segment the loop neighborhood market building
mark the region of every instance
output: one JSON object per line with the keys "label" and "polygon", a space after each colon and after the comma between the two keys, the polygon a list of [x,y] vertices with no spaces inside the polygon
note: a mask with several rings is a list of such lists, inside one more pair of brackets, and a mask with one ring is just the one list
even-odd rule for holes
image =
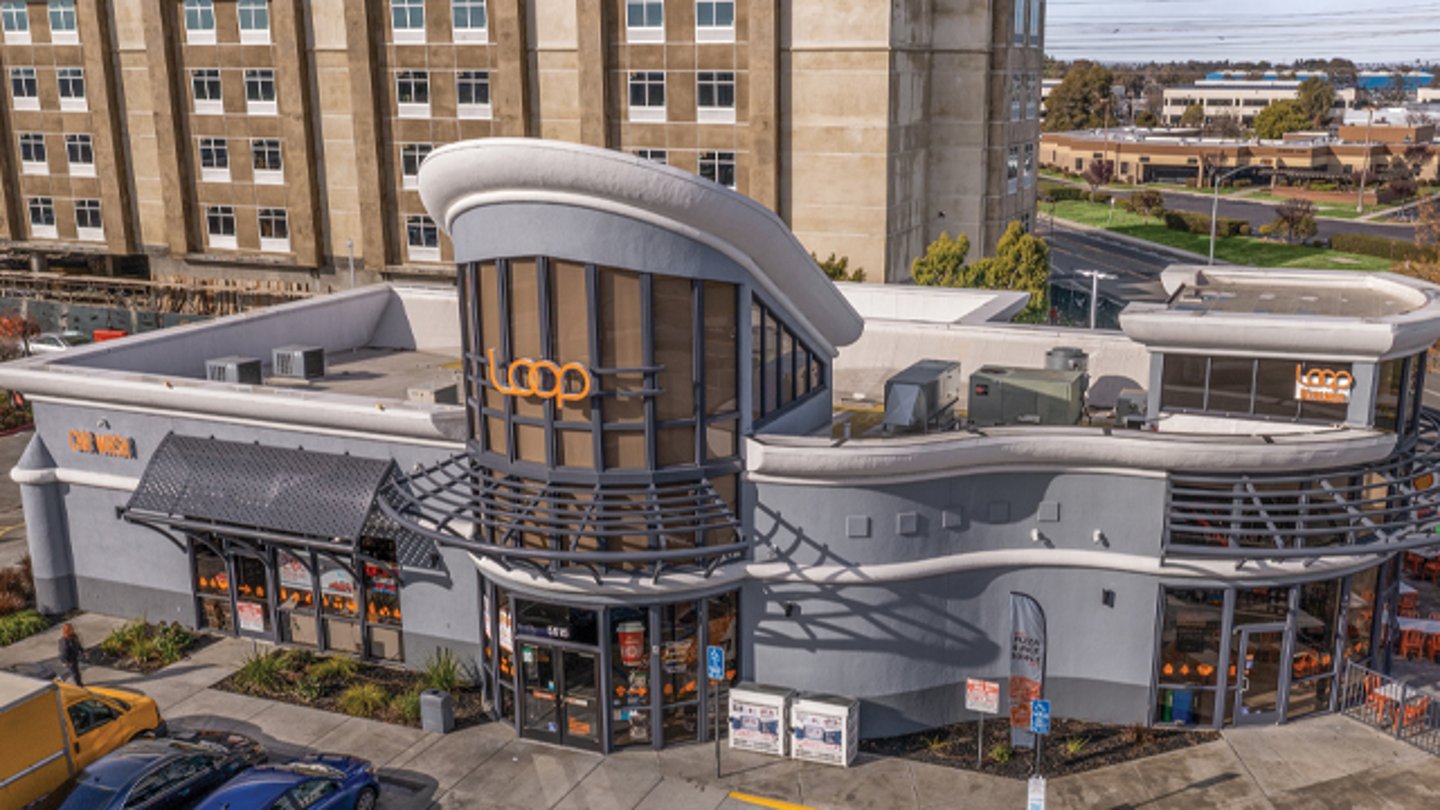
{"label": "loop neighborhood market building", "polygon": [[[543,141],[489,140],[437,149],[420,170],[425,205],[456,242],[456,290],[381,285],[5,364],[0,383],[34,402],[37,432],[12,476],[20,482],[41,607],[171,620],[258,639],[416,665],[443,646],[473,662],[498,713],[522,735],[601,751],[706,738],[705,645],[725,647],[727,677],[860,698],[862,736],[892,735],[962,720],[965,679],[1007,674],[1010,593],[1031,594],[1048,619],[1045,692],[1059,715],[1109,722],[1212,725],[1279,720],[1331,707],[1345,660],[1386,662],[1403,550],[1433,546],[1437,420],[1421,406],[1426,350],[1440,335],[1439,288],[1390,274],[1171,267],[1168,303],[1130,305],[1119,332],[1076,332],[1006,323],[1024,295],[831,284],[772,212],[712,182],[620,153]],[[966,374],[1038,366],[1057,344],[1088,354],[1088,417],[1072,424],[1014,424],[889,435],[876,430],[886,379],[924,357],[958,361]],[[1140,388],[1140,430],[1107,415]]]}

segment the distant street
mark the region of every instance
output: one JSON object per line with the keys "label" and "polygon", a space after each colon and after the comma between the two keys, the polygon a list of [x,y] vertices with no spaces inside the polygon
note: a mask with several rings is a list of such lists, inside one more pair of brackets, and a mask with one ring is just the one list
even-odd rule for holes
{"label": "distant street", "polygon": [[1038,232],[1051,247],[1052,280],[1070,279],[1088,291],[1090,280],[1075,274],[1077,270],[1092,269],[1115,275],[1117,279],[1101,281],[1101,296],[1118,301],[1164,301],[1164,293],[1157,279],[1166,266],[1176,263],[1189,263],[1189,259],[1168,252],[1162,247],[1140,248],[1098,233],[1077,230],[1066,226],[1063,221],[1057,221],[1052,234],[1047,218]]}
{"label": "distant street", "polygon": [[[1318,237],[1326,240],[1335,233],[1361,233],[1382,237],[1409,241],[1415,239],[1415,229],[1413,225],[1341,220],[1317,217]],[[1220,204],[1220,216],[1247,220],[1254,230],[1275,220],[1275,206],[1243,199],[1234,199],[1221,196]],[[1213,200],[1193,194],[1165,193],[1165,204],[1166,209],[1210,214]]]}

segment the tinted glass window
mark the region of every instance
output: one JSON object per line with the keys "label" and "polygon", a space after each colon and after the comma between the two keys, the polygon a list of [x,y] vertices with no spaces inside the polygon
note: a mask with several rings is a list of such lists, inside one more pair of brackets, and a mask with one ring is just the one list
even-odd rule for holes
{"label": "tinted glass window", "polygon": [[1394,359],[1382,363],[1379,368],[1374,420],[1374,426],[1378,429],[1392,431],[1396,430],[1399,411],[1399,404],[1404,385],[1403,359]]}
{"label": "tinted glass window", "polygon": [[1241,414],[1249,414],[1251,410],[1251,400],[1254,381],[1254,360],[1220,357],[1212,357],[1211,362],[1206,410],[1210,412]]}
{"label": "tinted glass window", "polygon": [[1203,410],[1207,360],[1204,356],[1170,354],[1164,356],[1162,376],[1162,407],[1167,409],[1184,410]]}
{"label": "tinted glass window", "polygon": [[1256,415],[1293,419],[1298,418],[1300,411],[1300,403],[1297,397],[1296,374],[1301,365],[1293,361],[1281,360],[1259,360],[1256,378],[1255,411]]}

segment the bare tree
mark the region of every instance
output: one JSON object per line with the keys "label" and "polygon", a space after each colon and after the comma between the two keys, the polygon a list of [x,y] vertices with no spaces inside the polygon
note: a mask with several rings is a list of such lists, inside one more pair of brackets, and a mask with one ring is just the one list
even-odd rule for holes
{"label": "bare tree", "polygon": [[1286,200],[1276,208],[1276,219],[1264,229],[1271,235],[1278,235],[1288,243],[1292,243],[1312,238],[1319,232],[1315,219],[1316,208],[1312,201],[1293,198]]}

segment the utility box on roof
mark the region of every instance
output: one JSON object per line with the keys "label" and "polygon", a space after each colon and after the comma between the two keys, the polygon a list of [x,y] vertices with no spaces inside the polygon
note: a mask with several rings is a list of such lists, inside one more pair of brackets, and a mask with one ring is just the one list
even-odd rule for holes
{"label": "utility box on roof", "polygon": [[970,377],[968,418],[971,425],[977,427],[1008,425],[1075,425],[1083,416],[1086,372],[1078,370],[1033,369],[984,365]]}
{"label": "utility box on roof", "polygon": [[918,361],[887,380],[885,386],[885,408],[883,423],[887,430],[899,432],[919,432],[950,427],[954,420],[954,409],[959,404],[963,383],[960,362],[931,359]]}

